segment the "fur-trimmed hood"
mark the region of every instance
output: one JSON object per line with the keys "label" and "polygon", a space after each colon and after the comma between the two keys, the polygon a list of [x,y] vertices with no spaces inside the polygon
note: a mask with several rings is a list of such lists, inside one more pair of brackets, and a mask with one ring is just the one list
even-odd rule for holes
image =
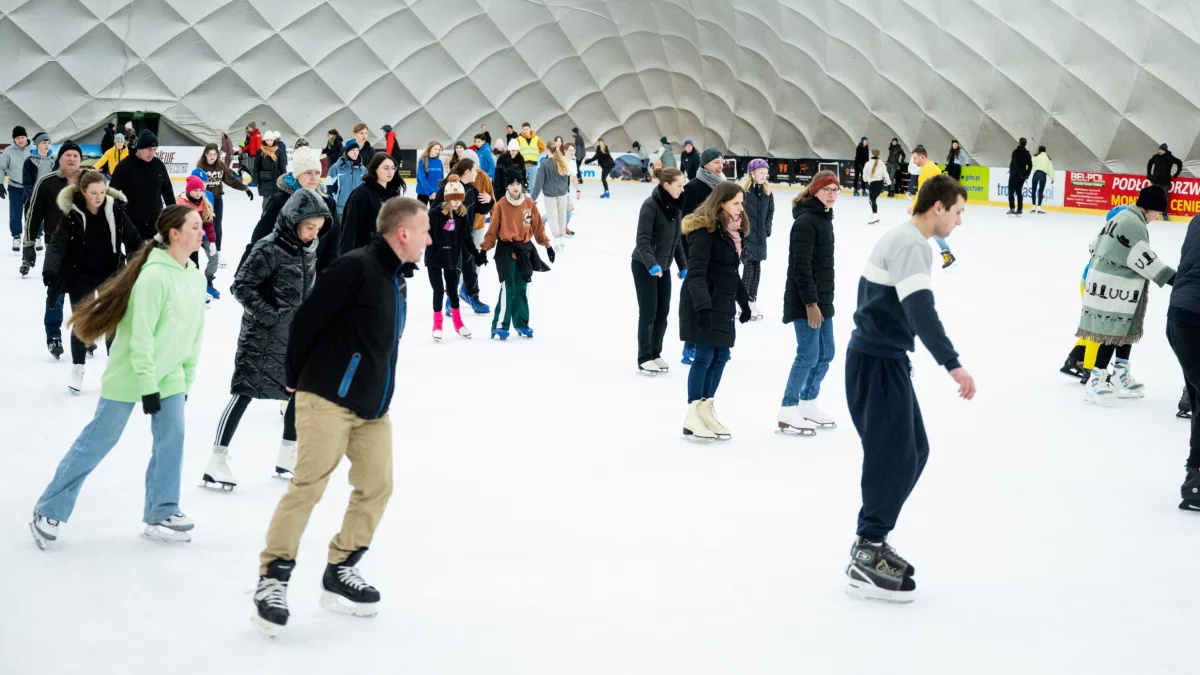
{"label": "fur-trimmed hood", "polygon": [[[70,220],[72,212],[78,214],[80,225],[86,227],[87,215],[81,206],[76,202],[76,198],[83,199],[76,185],[69,184],[60,191],[56,201],[57,205],[64,215],[64,220]],[[112,247],[114,251],[119,251],[117,224],[117,218],[114,211],[116,202],[120,202],[123,205],[127,203],[127,198],[121,191],[108,187],[107,192],[107,197],[101,211],[104,215],[109,226]]]}
{"label": "fur-trimmed hood", "polygon": [[[76,196],[79,192],[76,185],[69,185],[60,192],[55,203],[64,215],[69,214],[73,207],[78,209],[74,202]],[[112,199],[126,204],[128,200],[124,193],[109,186],[107,189],[107,196]]]}

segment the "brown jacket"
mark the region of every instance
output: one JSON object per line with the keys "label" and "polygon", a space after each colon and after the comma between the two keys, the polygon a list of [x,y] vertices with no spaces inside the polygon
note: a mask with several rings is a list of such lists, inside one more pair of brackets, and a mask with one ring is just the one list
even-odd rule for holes
{"label": "brown jacket", "polygon": [[534,201],[526,195],[521,206],[513,206],[506,197],[502,193],[491,213],[491,222],[480,249],[486,251],[491,250],[496,244],[497,238],[506,242],[524,243],[534,239],[544,247],[550,247],[550,242],[544,231],[544,225]]}
{"label": "brown jacket", "polygon": [[[476,178],[474,184],[479,194],[488,194],[495,203],[496,196],[493,190],[493,184],[490,178],[482,171],[477,171]],[[473,226],[473,230],[481,230],[486,226],[487,214],[475,214],[475,221]]]}

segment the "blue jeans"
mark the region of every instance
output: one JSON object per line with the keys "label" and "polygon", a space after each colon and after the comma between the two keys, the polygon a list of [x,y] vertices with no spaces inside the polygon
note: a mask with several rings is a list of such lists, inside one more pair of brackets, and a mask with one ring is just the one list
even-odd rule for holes
{"label": "blue jeans", "polygon": [[[35,511],[46,518],[67,522],[72,514],[78,494],[85,480],[117,443],[136,404],[100,398],[93,420],[85,427],[58,466],[56,474],[36,505]],[[151,417],[152,436],[152,452],[145,478],[145,503],[143,521],[147,523],[159,522],[178,512],[184,433],[185,394],[178,394],[161,400],[161,411]]]}
{"label": "blue jeans", "polygon": [[10,185],[7,189],[8,193],[10,233],[12,237],[21,237],[23,230],[23,214],[24,192],[23,187]]}
{"label": "blue jeans", "polygon": [[945,252],[951,250],[948,244],[944,238],[935,235],[934,238],[935,242],[939,245],[940,249]]}
{"label": "blue jeans", "polygon": [[65,294],[60,294],[52,301],[47,298],[44,316],[44,324],[46,335],[48,341],[53,338],[61,338],[61,329],[64,319],[63,315]]}
{"label": "blue jeans", "polygon": [[526,166],[525,170],[526,172],[529,193],[532,194],[535,186],[536,177],[538,169],[538,165],[531,166]]}
{"label": "blue jeans", "polygon": [[716,347],[708,345],[696,344],[694,361],[690,368],[687,386],[689,404],[697,400],[714,398],[722,376],[725,365],[731,358],[730,348]]}
{"label": "blue jeans", "polygon": [[1035,206],[1040,206],[1043,202],[1044,192],[1047,182],[1047,174],[1043,171],[1038,170],[1033,175],[1031,185],[1031,203]]}
{"label": "blue jeans", "polygon": [[800,318],[793,322],[797,343],[796,355],[791,368],[782,403],[784,407],[796,406],[801,401],[812,401],[818,397],[821,384],[834,357],[835,350],[833,332],[832,319],[825,319],[817,330],[810,328],[806,319]]}

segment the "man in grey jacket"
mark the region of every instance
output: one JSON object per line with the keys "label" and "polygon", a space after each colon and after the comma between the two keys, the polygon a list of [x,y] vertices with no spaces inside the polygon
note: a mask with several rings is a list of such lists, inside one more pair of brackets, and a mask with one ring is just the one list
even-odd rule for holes
{"label": "man in grey jacket", "polygon": [[[8,146],[0,155],[0,199],[9,199],[9,217],[10,233],[13,239],[12,252],[19,252],[21,248],[21,240],[23,225],[24,189],[22,173],[24,163],[30,152],[29,139],[24,127],[16,126],[13,130],[13,144]],[[6,176],[8,180],[7,190],[4,183]]]}
{"label": "man in grey jacket", "polygon": [[678,168],[678,164],[671,145],[665,136],[659,140],[662,145],[660,153],[660,161],[662,169],[671,168]]}

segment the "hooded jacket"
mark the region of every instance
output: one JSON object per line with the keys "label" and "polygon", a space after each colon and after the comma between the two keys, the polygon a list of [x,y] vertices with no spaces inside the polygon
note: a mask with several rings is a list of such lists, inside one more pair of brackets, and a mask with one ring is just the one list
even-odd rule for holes
{"label": "hooded jacket", "polygon": [[767,194],[763,184],[754,184],[745,193],[744,201],[745,205],[745,215],[749,228],[749,232],[742,242],[743,246],[742,261],[765,261],[767,257],[767,240],[772,234],[775,206],[773,194]]}
{"label": "hooded jacket", "polygon": [[257,157],[261,148],[262,142],[262,136],[261,131],[255,128],[248,134],[244,149],[247,154],[253,157]]}
{"label": "hooded jacket", "polygon": [[123,149],[117,149],[115,145],[104,152],[101,158],[92,168],[109,176],[116,168],[119,163],[128,157],[130,153],[128,142]]}
{"label": "hooded jacket", "polygon": [[670,144],[663,144],[660,149],[660,161],[662,168],[677,168],[677,161]]}
{"label": "hooded jacket", "polygon": [[196,209],[201,218],[206,241],[215,243],[214,210],[212,204],[208,201],[207,196],[202,195],[199,203],[191,201],[186,192],[177,196],[176,205],[188,206]]}
{"label": "hooded jacket", "polygon": [[[739,278],[739,256],[732,239],[719,223],[712,232],[705,228],[705,222],[698,217],[684,222],[683,233],[687,240],[687,274],[682,286],[679,305],[680,338],[684,341],[713,347],[732,348],[736,339],[735,322],[738,306],[748,311],[749,297]],[[701,312],[708,312],[710,325],[701,325]]]}
{"label": "hooded jacket", "polygon": [[680,157],[680,170],[685,173],[689,181],[694,179],[699,168],[700,168],[699,159],[700,154],[693,145],[692,151],[688,152],[685,148]]}
{"label": "hooded jacket", "polygon": [[335,196],[337,212],[340,216],[344,212],[345,205],[351,194],[362,182],[367,170],[366,164],[361,159],[361,150],[359,160],[351,160],[343,150],[342,156],[330,167],[328,174],[328,181],[326,187],[331,195]]}
{"label": "hooded jacket", "polygon": [[148,162],[142,160],[134,154],[119,163],[114,171],[110,185],[125,194],[128,200],[127,211],[131,220],[138,229],[143,239],[151,239],[156,233],[155,224],[165,205],[174,204],[176,200],[173,190],[170,177],[165,165],[156,155]]}
{"label": "hooded jacket", "polygon": [[8,188],[24,189],[25,185],[23,174],[25,161],[30,156],[32,144],[27,144],[26,148],[21,148],[11,143],[0,154],[0,184],[3,184],[4,178],[8,177]]}
{"label": "hooded jacket", "polygon": [[496,161],[490,146],[485,145],[479,148],[476,152],[478,159],[478,164],[480,171],[486,174],[489,179],[493,179],[496,166]]}
{"label": "hooded jacket", "polygon": [[387,242],[377,236],[366,245],[338,258],[318,279],[309,297],[294,314],[288,341],[286,372],[286,386],[315,395],[349,410],[362,419],[378,419],[387,413],[396,387],[396,366],[399,344],[405,326],[406,304],[406,275],[412,267],[401,262]]}
{"label": "hooded jacket", "polygon": [[[84,198],[75,185],[69,185],[59,192],[56,205],[63,216],[47,246],[43,275],[57,276],[57,283],[48,287],[48,296],[56,296],[67,291],[78,272],[102,281],[118,271],[128,257],[132,257],[142,246],[143,241],[125,212],[126,197],[116,189],[108,188],[106,201],[95,216],[87,211]],[[97,231],[96,225],[101,223],[108,229],[103,242],[96,239]]]}
{"label": "hooded jacket", "polygon": [[287,400],[287,346],[292,317],[311,292],[316,279],[316,266],[319,238],[305,245],[297,236],[296,227],[302,219],[296,216],[301,205],[295,203],[299,197],[288,201],[280,215],[273,232],[256,242],[238,271],[230,290],[244,308],[235,358],[230,394],[248,396],[255,399]]}
{"label": "hooded jacket", "polygon": [[[276,193],[265,205],[261,216],[252,233],[251,238],[239,263],[239,268],[244,263],[254,244],[274,231],[278,219],[289,199],[300,186],[290,173],[279,178],[276,182]],[[336,205],[333,199],[324,193],[318,184],[317,192],[323,196],[330,214],[319,233],[316,268],[318,274],[324,271],[339,254],[339,238],[342,226],[336,212]]]}
{"label": "hooded jacket", "polygon": [[865,145],[861,142],[856,145],[855,154],[855,164],[864,164],[870,160],[870,150],[869,145]]}
{"label": "hooded jacket", "polygon": [[835,284],[833,211],[813,195],[801,200],[792,210],[794,221],[790,234],[790,243],[787,278],[785,287],[783,320],[785,324],[797,320],[807,320],[807,305],[816,304],[826,320],[834,317],[834,292]]}
{"label": "hooded jacket", "polygon": [[22,168],[22,184],[27,191],[28,198],[28,190],[32,189],[39,180],[56,170],[57,157],[52,154],[43,157],[38,155],[36,147],[30,144],[31,149],[27,155]]}
{"label": "hooded jacket", "polygon": [[1166,186],[1182,172],[1182,161],[1167,150],[1163,155],[1154,154],[1148,162],[1147,167],[1147,178],[1155,185]]}
{"label": "hooded jacket", "polygon": [[119,323],[102,380],[100,397],[113,401],[131,403],[141,402],[143,396],[157,393],[163,398],[187,393],[195,379],[203,337],[206,297],[206,278],[191,261],[182,266],[162,248],[156,247],[150,253],[133,287],[125,314]]}

